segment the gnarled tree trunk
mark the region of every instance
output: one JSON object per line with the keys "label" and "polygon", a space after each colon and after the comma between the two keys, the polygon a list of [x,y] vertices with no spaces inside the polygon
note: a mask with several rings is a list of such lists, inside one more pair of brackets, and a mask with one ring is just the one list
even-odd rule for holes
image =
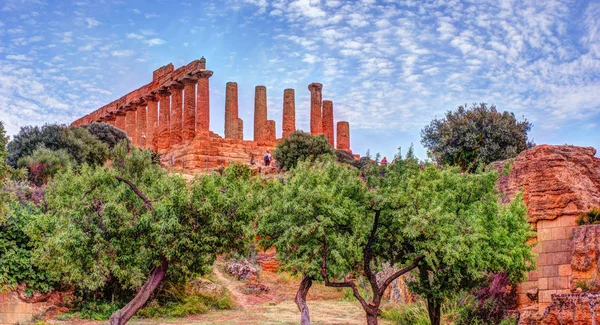
{"label": "gnarled tree trunk", "polygon": [[440,325],[441,321],[441,305],[434,300],[432,299],[427,299],[428,311],[431,325]]}
{"label": "gnarled tree trunk", "polygon": [[294,300],[298,307],[301,314],[301,325],[311,325],[310,320],[309,311],[308,307],[306,303],[306,297],[309,290],[312,285],[312,278],[307,276],[303,274],[303,278],[301,282]]}
{"label": "gnarled tree trunk", "polygon": [[168,268],[168,261],[162,256],[160,266],[154,269],[150,277],[138,292],[134,298],[125,306],[111,315],[109,321],[109,325],[125,325],[130,319],[147,301],[155,290],[163,280]]}

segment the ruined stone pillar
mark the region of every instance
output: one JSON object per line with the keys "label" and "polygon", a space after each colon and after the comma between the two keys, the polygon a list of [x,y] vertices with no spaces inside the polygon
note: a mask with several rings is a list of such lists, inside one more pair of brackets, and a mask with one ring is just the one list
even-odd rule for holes
{"label": "ruined stone pillar", "polygon": [[170,128],[170,146],[173,146],[182,142],[183,136],[183,125],[182,96],[183,84],[179,82],[173,81],[166,86],[171,93],[171,105]]}
{"label": "ruined stone pillar", "polygon": [[156,146],[154,142],[154,138],[157,133],[158,127],[158,102],[156,96],[151,94],[144,97],[147,102],[148,110],[147,110],[146,133],[146,138],[143,147],[156,151]]}
{"label": "ruined stone pillar", "polygon": [[350,151],[350,136],[349,123],[345,121],[341,121],[337,123],[337,149],[343,150]]}
{"label": "ruined stone pillar", "polygon": [[266,123],[266,131],[265,140],[271,142],[277,141],[276,140],[276,122],[273,120],[267,120]]}
{"label": "ruined stone pillar", "polygon": [[266,86],[256,86],[255,89],[254,119],[254,141],[259,142],[263,142],[267,140],[268,129],[267,128],[267,114],[266,91]]}
{"label": "ruined stone pillar", "polygon": [[310,128],[311,134],[316,135],[323,134],[322,125],[322,112],[321,108],[322,104],[322,83],[311,83],[308,87],[311,94],[311,99],[310,122]]}
{"label": "ruined stone pillar", "polygon": [[196,87],[197,79],[192,77],[186,77],[181,80],[184,86],[184,100],[183,123],[183,141],[187,141],[191,140],[195,137],[196,121]]}
{"label": "ruined stone pillar", "polygon": [[136,143],[139,147],[144,148],[146,144],[146,129],[147,121],[146,102],[142,99],[137,106],[137,115],[136,119],[137,123],[136,132]]}
{"label": "ruined stone pillar", "polygon": [[322,113],[323,133],[327,139],[332,148],[334,148],[334,124],[333,109],[333,105],[332,101],[328,100],[324,100],[322,104]]}
{"label": "ruined stone pillar", "polygon": [[116,116],[115,125],[116,127],[124,132],[126,132],[126,120],[125,122],[126,117],[126,113],[121,109],[116,112]]}
{"label": "ruined stone pillar", "polygon": [[287,136],[296,130],[295,121],[295,93],[294,89],[284,89],[283,109],[282,132],[282,138],[288,137]]}
{"label": "ruined stone pillar", "polygon": [[210,129],[210,113],[209,78],[213,75],[213,71],[205,70],[201,71],[195,75],[198,79],[197,84],[198,84],[197,95],[196,120],[196,132],[200,134],[205,134],[208,136]]}
{"label": "ruined stone pillar", "polygon": [[136,113],[135,109],[138,108],[130,103],[126,106],[125,127],[126,133],[132,143],[132,144],[137,145],[135,141],[136,141]]}
{"label": "ruined stone pillar", "polygon": [[[238,88],[236,82],[228,82],[226,85],[226,96],[225,119],[225,138],[232,139],[240,139],[240,124],[239,126],[241,120],[238,117]],[[243,132],[242,135],[243,138]]]}
{"label": "ruined stone pillar", "polygon": [[154,142],[156,142],[156,146],[157,150],[161,150],[168,149],[170,146],[170,92],[163,88],[158,91],[159,101],[159,121],[158,134],[155,133]]}
{"label": "ruined stone pillar", "polygon": [[236,138],[234,139],[243,140],[243,120],[239,118],[237,118],[236,121],[237,124],[236,133],[237,131]]}

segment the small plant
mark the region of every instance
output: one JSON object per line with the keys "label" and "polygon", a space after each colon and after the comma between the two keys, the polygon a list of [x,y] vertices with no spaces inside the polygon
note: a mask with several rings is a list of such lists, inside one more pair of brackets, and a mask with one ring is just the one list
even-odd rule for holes
{"label": "small plant", "polygon": [[404,304],[400,305],[396,308],[383,309],[381,317],[399,325],[428,325],[430,324],[428,312],[424,302],[422,301],[418,301],[411,304]]}
{"label": "small plant", "polygon": [[600,207],[594,207],[589,211],[581,214],[577,220],[577,224],[580,226],[587,225],[599,224],[600,222]]}

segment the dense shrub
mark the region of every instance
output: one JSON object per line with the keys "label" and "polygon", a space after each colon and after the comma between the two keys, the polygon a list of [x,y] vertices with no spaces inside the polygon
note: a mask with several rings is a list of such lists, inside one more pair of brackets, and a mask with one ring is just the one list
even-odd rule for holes
{"label": "dense shrub", "polygon": [[18,163],[18,167],[28,168],[28,178],[31,183],[37,186],[40,186],[48,182],[49,178],[53,177],[56,173],[73,165],[73,160],[69,154],[64,150],[52,150],[44,148],[38,148],[30,155],[19,159]]}
{"label": "dense shrub", "polygon": [[528,133],[533,126],[525,119],[518,121],[513,113],[505,111],[500,113],[493,104],[489,107],[484,102],[478,105],[474,104],[469,108],[460,105],[456,111],[448,111],[443,119],[435,119],[421,131],[421,142],[435,161],[441,165],[459,165],[463,171],[473,171],[492,162],[513,158],[523,151],[535,145],[528,140]]}
{"label": "dense shrub", "polygon": [[85,128],[94,136],[107,145],[111,149],[118,143],[123,140],[129,142],[127,135],[121,130],[109,124],[103,123],[93,123],[88,125],[82,126]]}
{"label": "dense shrub", "polygon": [[494,325],[499,324],[509,317],[507,312],[516,309],[517,305],[517,297],[516,286],[511,284],[510,278],[503,272],[490,276],[488,284],[475,292],[474,296],[467,299],[465,305],[462,310],[457,321],[457,325],[479,324]]}
{"label": "dense shrub", "polygon": [[577,220],[577,224],[581,226],[583,225],[587,225],[596,224],[600,223],[600,207],[594,207],[589,211],[581,214]]}
{"label": "dense shrub", "polygon": [[353,166],[355,166],[356,160],[353,155],[345,150],[341,150],[339,149],[335,151],[336,160],[341,163],[344,163]]}
{"label": "dense shrub", "polygon": [[92,165],[99,165],[104,164],[108,157],[108,147],[84,128],[53,124],[47,124],[41,127],[35,126],[30,126],[22,127],[20,131],[8,144],[8,164],[16,168],[19,159],[30,155],[37,149],[41,147],[53,150],[64,150],[79,164],[86,163]]}
{"label": "dense shrub", "polygon": [[316,136],[310,134],[302,131],[295,131],[278,144],[276,149],[273,153],[273,157],[277,162],[280,168],[288,170],[296,166],[301,161],[308,159],[314,159],[322,155],[331,155],[334,153],[326,138],[322,135]]}

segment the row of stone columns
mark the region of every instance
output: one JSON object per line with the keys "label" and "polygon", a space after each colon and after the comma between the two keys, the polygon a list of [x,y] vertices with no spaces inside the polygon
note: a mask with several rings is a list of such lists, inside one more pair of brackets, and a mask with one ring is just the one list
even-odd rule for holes
{"label": "row of stone columns", "polygon": [[311,83],[308,87],[311,95],[310,122],[310,126],[311,134],[316,135],[324,135],[331,146],[335,148],[335,144],[337,144],[337,149],[349,151],[350,150],[349,141],[349,122],[337,122],[337,138],[334,137],[334,125],[333,102],[329,100],[322,100],[322,91],[323,85],[320,83]]}

